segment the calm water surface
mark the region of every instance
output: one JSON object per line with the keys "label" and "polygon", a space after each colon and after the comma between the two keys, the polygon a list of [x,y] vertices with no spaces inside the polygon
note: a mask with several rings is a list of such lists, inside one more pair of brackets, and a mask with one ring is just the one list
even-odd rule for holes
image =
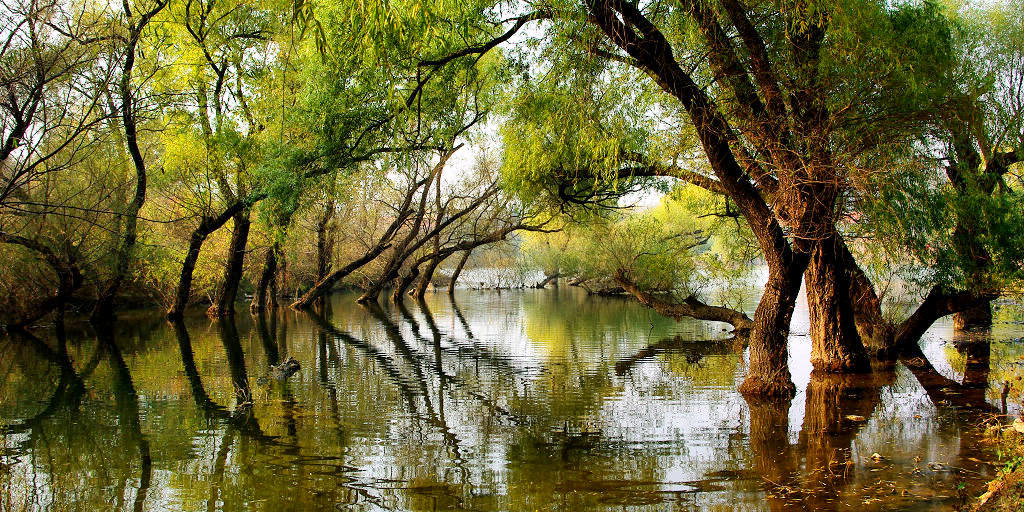
{"label": "calm water surface", "polygon": [[[556,291],[463,291],[454,297],[429,293],[425,304],[368,308],[353,304],[354,295],[337,294],[320,314],[289,312],[217,322],[196,316],[175,327],[154,315],[125,315],[113,333],[96,333],[83,326],[0,339],[0,510],[594,510],[953,509],[960,493],[974,494],[997,471],[975,428],[979,413],[998,412],[1002,384],[1024,353],[1020,323],[1004,310],[990,338],[974,343],[952,343],[949,323],[938,324],[922,342],[923,357],[854,378],[811,376],[805,311],[798,311],[791,347],[791,366],[799,392],[790,405],[749,404],[735,391],[745,374],[745,350],[715,323],[667,320],[628,300],[586,297],[575,288]],[[284,384],[264,379],[269,365],[289,357],[299,361],[303,369]]]}

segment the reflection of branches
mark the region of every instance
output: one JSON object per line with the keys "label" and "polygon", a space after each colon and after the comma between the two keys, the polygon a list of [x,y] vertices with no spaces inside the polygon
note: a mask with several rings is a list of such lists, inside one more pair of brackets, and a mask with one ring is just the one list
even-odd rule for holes
{"label": "reflection of branches", "polygon": [[312,311],[304,310],[307,315],[322,331],[339,340],[359,350],[377,362],[396,386],[406,401],[411,413],[416,414],[415,394],[408,385],[405,379],[388,356],[368,343],[339,330],[322,317]]}
{"label": "reflection of branches", "polygon": [[688,363],[697,363],[707,355],[723,355],[736,353],[737,345],[746,341],[735,337],[718,340],[687,340],[677,334],[673,337],[667,337],[640,350],[631,356],[615,363],[615,370],[617,375],[622,376],[632,369],[639,362],[662,353],[684,353]]}
{"label": "reflection of branches", "polygon": [[[442,377],[448,382],[458,385],[465,392],[482,403],[493,412],[500,413],[514,423],[519,423],[519,418],[476,391],[467,388],[467,384],[456,376],[445,374],[439,362],[430,361],[429,359],[410,350],[408,356],[411,363],[421,362],[430,370]],[[381,313],[376,317],[384,323],[386,332],[391,331],[393,336],[397,333],[400,337],[400,332],[391,320]],[[414,325],[414,330],[417,334],[418,339],[423,342],[428,341],[418,334],[418,327]],[[408,321],[413,321],[407,310],[403,315]],[[429,309],[423,309],[424,316],[431,316]],[[429,322],[435,325],[432,318],[430,317]],[[400,309],[405,308],[399,303]]]}
{"label": "reflection of branches", "polygon": [[[969,374],[963,383],[959,383],[940,374],[932,365],[916,343],[910,343],[905,347],[900,360],[914,375],[933,403],[938,406],[950,405],[958,408],[989,413],[998,413],[997,408],[988,403],[985,397],[987,386],[989,362],[988,342],[986,340],[984,347],[974,346],[968,356]],[[971,361],[972,355],[975,360]]]}
{"label": "reflection of branches", "polygon": [[189,381],[195,403],[207,416],[216,418],[241,431],[248,436],[264,443],[274,439],[265,435],[261,430],[259,425],[251,415],[231,414],[226,408],[214,402],[206,392],[199,375],[196,364],[189,334],[183,322],[179,320],[172,322],[179,345],[185,375]]}
{"label": "reflection of branches", "polygon": [[[77,409],[85,390],[81,376],[75,371],[64,347],[59,350],[55,351],[40,339],[28,332],[22,331],[15,334],[17,338],[24,341],[31,348],[43,359],[51,363],[59,369],[60,375],[57,387],[44,409],[32,417],[11,425],[7,425],[0,428],[0,434],[12,434],[32,430],[43,421],[52,416],[62,407]],[[60,343],[65,342],[61,336]]]}

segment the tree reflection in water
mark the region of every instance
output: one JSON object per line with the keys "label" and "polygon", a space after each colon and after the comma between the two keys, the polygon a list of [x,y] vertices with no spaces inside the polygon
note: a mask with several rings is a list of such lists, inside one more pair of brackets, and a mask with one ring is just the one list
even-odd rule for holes
{"label": "tree reflection in water", "polygon": [[[745,347],[704,323],[664,321],[623,301],[574,297],[572,289],[555,292],[428,294],[425,301],[361,307],[342,297],[302,314],[278,311],[217,321],[193,318],[165,325],[146,320],[99,333],[52,331],[42,335],[6,338],[2,355],[7,374],[0,396],[4,440],[3,508],[242,510],[318,509],[391,510],[476,509],[663,510],[667,507],[729,510],[951,507],[958,480],[979,483],[992,473],[980,460],[990,459],[967,424],[981,412],[994,412],[990,382],[997,354],[1014,360],[1021,355],[980,335],[945,350],[958,370],[953,375],[918,351],[865,375],[839,376],[813,373],[794,402],[747,402],[734,391],[743,377]],[[299,360],[303,369],[285,383],[261,379],[270,366],[290,356]],[[874,450],[886,457],[871,461]]]}

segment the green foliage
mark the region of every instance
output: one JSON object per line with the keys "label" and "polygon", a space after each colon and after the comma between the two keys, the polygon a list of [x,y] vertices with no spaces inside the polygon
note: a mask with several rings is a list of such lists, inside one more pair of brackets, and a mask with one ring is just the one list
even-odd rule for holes
{"label": "green foliage", "polygon": [[746,224],[736,219],[720,197],[693,186],[679,186],[656,207],[645,210],[620,212],[602,217],[589,218],[583,223],[568,223],[562,232],[549,235],[528,234],[522,247],[529,261],[548,272],[558,271],[564,276],[598,282],[607,281],[618,271],[625,271],[642,289],[668,291],[683,297],[693,294],[710,295],[723,302],[737,305],[743,298],[744,278],[757,255],[756,246]]}

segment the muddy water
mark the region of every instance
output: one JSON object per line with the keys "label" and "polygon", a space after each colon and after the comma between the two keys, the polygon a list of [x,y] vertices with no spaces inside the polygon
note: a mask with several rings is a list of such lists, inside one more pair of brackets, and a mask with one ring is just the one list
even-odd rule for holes
{"label": "muddy water", "polygon": [[[800,393],[788,404],[749,403],[735,392],[745,373],[745,349],[717,325],[694,321],[672,322],[628,300],[589,297],[565,287],[559,291],[463,291],[450,300],[446,294],[428,294],[426,304],[367,308],[355,305],[351,295],[336,295],[320,314],[285,312],[255,320],[245,313],[232,322],[193,317],[176,327],[148,314],[124,315],[112,334],[75,326],[0,340],[0,510],[736,510],[949,510],[995,475],[995,456],[978,439],[979,417],[999,410],[1002,381],[1013,376],[1024,347],[1015,313],[1005,307],[991,336],[953,344],[949,323],[938,324],[922,342],[922,358],[880,367],[870,376],[844,377],[811,375],[805,312],[798,312],[791,344],[791,368]],[[268,366],[290,357],[299,361],[303,369],[285,383],[265,379]]]}

